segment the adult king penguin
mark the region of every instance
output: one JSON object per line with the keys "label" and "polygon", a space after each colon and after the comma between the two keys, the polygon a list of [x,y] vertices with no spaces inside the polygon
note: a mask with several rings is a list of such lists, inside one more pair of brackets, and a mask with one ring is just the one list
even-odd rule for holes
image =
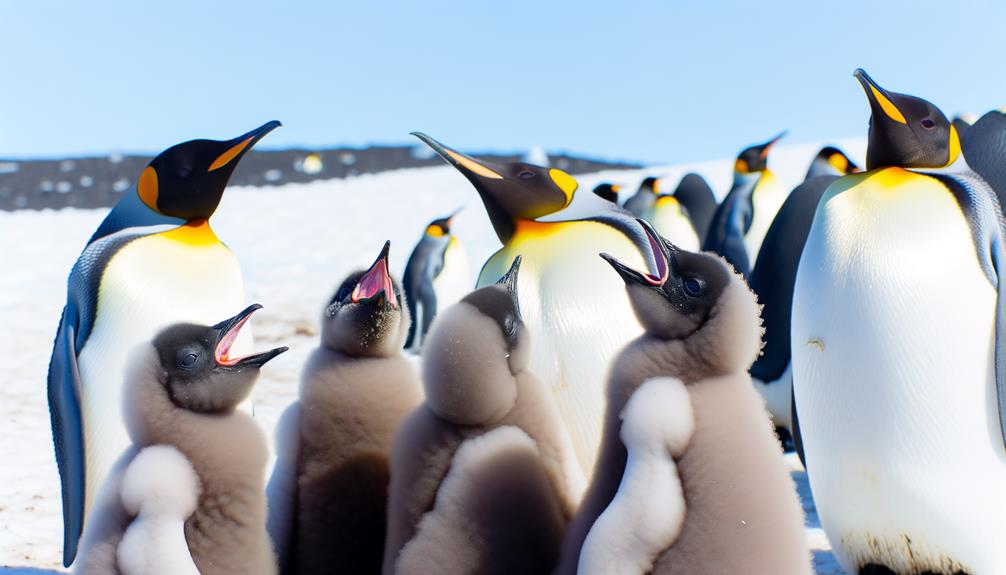
{"label": "adult king penguin", "polygon": [[829,146],[822,149],[812,161],[805,181],[791,192],[778,212],[763,241],[756,264],[747,281],[762,307],[765,347],[751,369],[752,381],[764,398],[775,425],[784,428],[791,436],[795,432],[792,419],[791,320],[792,299],[798,264],[818,204],[828,186],[840,177],[860,170],[842,151]]}
{"label": "adult king penguin", "polygon": [[700,240],[706,237],[711,222],[717,208],[717,203],[711,188],[706,180],[701,175],[694,173],[688,173],[680,181],[673,194],[685,209],[691,219],[695,232]]}
{"label": "adult king penguin", "polygon": [[716,210],[703,243],[702,251],[712,251],[724,256],[744,278],[748,276],[754,264],[764,237],[779,208],[786,199],[787,191],[778,181],[768,167],[768,158],[771,147],[784,136],[784,131],[767,142],[744,149],[736,160],[732,188]]}
{"label": "adult king penguin", "polygon": [[[183,321],[209,323],[244,308],[243,282],[237,258],[213,233],[208,220],[216,209],[230,177],[241,158],[266,134],[281,124],[274,121],[229,141],[195,140],[177,145],[156,156],[141,174],[135,191],[116,205],[80,255],[69,276],[67,301],[58,327],[48,373],[48,395],[56,456],[62,484],[64,528],[64,565],[72,563],[83,524],[94,495],[116,459],[130,443],[121,416],[123,375],[129,351],[167,325]],[[239,354],[251,346],[250,335],[244,334],[232,349]]]}
{"label": "adult king penguin", "polygon": [[618,205],[618,194],[621,188],[619,185],[607,183],[601,183],[592,190],[593,194],[605,201],[615,205]]}
{"label": "adult king penguin", "polygon": [[645,178],[640,184],[635,194],[625,201],[623,208],[631,213],[636,217],[643,217],[654,205],[658,196],[660,195],[659,178],[651,176]]}
{"label": "adult king penguin", "polygon": [[1006,533],[1006,455],[1003,426],[1006,409],[1006,367],[1003,354],[1006,251],[1001,212],[993,190],[973,172],[925,172],[952,166],[960,155],[959,137],[946,116],[927,100],[884,90],[861,69],[856,72],[872,110],[865,173],[846,176],[830,185],[819,204],[799,265],[793,303],[792,346],[795,396],[808,472],[822,524],[840,562],[849,573],[1006,573],[1000,534]]}
{"label": "adult king penguin", "polygon": [[503,247],[486,261],[479,275],[478,286],[491,285],[508,271],[511,262],[520,254],[523,258],[519,287],[523,318],[536,340],[529,366],[552,390],[565,423],[576,446],[577,457],[586,473],[592,469],[600,436],[604,409],[604,379],[609,361],[622,346],[641,332],[621,283],[595,255],[603,250],[642,268],[651,268],[653,262],[646,236],[640,225],[622,210],[613,207],[587,219],[542,222],[536,219],[568,207],[578,184],[572,177],[557,169],[547,169],[524,163],[496,164],[477,160],[447,147],[423,134],[415,134],[469,179],[482,198],[492,224]]}
{"label": "adult king penguin", "polygon": [[404,296],[412,319],[405,345],[405,349],[418,350],[438,310],[457,302],[471,290],[471,280],[467,254],[456,236],[452,235],[451,226],[460,208],[446,217],[435,219],[427,225],[421,238],[409,258],[403,277]]}
{"label": "adult king penguin", "polygon": [[651,223],[659,234],[667,238],[682,249],[689,251],[699,251],[701,243],[697,235],[688,211],[675,195],[668,194],[660,194],[651,208],[647,210],[643,218]]}
{"label": "adult king penguin", "polygon": [[969,166],[991,185],[996,193],[1001,205],[1006,205],[1006,149],[1006,108],[998,110],[993,110],[985,114],[961,135],[962,152]]}

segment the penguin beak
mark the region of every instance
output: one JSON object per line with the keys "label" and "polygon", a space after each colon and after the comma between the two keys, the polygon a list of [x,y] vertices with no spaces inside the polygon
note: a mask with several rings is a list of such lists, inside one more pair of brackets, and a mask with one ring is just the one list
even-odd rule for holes
{"label": "penguin beak", "polygon": [[518,279],[519,269],[522,262],[522,255],[517,255],[507,273],[498,280],[497,284],[502,286],[506,289],[512,300],[518,320],[521,317],[520,312],[518,289]]}
{"label": "penguin beak", "polygon": [[656,268],[656,274],[640,272],[631,268],[607,253],[599,254],[601,258],[608,262],[627,284],[634,283],[650,287],[659,287],[664,285],[670,277],[672,253],[677,248],[672,245],[669,247],[667,242],[660,237],[648,222],[641,219],[637,219],[647,235]]}
{"label": "penguin beak", "polygon": [[416,136],[445,160],[468,177],[474,183],[478,178],[501,179],[505,177],[488,164],[461,153],[442,144],[426,134],[419,132],[412,132],[411,135]]}
{"label": "penguin beak", "polygon": [[447,217],[447,221],[448,231],[452,225],[453,227],[454,218],[464,209],[463,205],[455,210]]}
{"label": "penguin beak", "polygon": [[760,156],[763,158],[767,158],[770,150],[777,142],[783,138],[788,134],[788,130],[784,130],[767,142],[761,146]]}
{"label": "penguin beak", "polygon": [[238,137],[223,143],[224,150],[211,164],[207,171],[212,172],[227,166],[235,166],[242,157],[260,140],[270,132],[282,124],[278,121],[274,120],[266,123],[259,127],[249,132]]}
{"label": "penguin beak", "polygon": [[351,301],[355,303],[374,300],[380,306],[388,305],[392,308],[398,308],[397,298],[394,293],[393,283],[389,274],[388,259],[390,248],[390,241],[387,241],[378,257],[369,269],[360,278],[351,295]]}
{"label": "penguin beak", "polygon": [[290,349],[284,346],[260,353],[242,357],[230,357],[229,352],[240,331],[255,311],[263,307],[259,304],[253,304],[235,316],[211,327],[217,335],[217,341],[214,352],[214,358],[217,366],[232,369],[239,369],[251,366],[260,367],[272,359]]}
{"label": "penguin beak", "polygon": [[893,95],[874,82],[870,76],[861,68],[854,71],[854,76],[861,84],[866,94],[871,106],[872,116],[875,118],[885,118],[891,121],[902,124],[907,124],[907,121],[903,113],[899,110],[894,102]]}

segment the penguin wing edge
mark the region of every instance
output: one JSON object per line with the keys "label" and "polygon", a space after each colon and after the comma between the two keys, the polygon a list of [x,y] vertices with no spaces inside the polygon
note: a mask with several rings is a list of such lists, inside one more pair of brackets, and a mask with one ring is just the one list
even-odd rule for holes
{"label": "penguin wing edge", "polygon": [[68,303],[63,312],[55,340],[47,378],[47,389],[54,446],[60,476],[63,507],[64,538],[63,565],[69,567],[75,558],[83,526],[85,499],[85,459],[79,375],[76,344],[77,320],[72,303]]}

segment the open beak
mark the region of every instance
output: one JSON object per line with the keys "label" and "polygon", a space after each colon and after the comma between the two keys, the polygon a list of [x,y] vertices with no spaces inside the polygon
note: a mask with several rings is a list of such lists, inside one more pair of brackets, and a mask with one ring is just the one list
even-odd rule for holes
{"label": "open beak", "polygon": [[263,307],[259,304],[252,304],[235,316],[217,324],[212,329],[217,333],[217,342],[214,352],[214,358],[217,366],[238,369],[250,366],[260,367],[275,357],[288,350],[285,346],[272,349],[268,351],[252,355],[237,357],[230,357],[230,349],[243,327],[255,311]]}
{"label": "open beak", "polygon": [[507,273],[498,280],[497,284],[505,287],[513,302],[514,307],[517,313],[517,317],[520,318],[520,311],[518,291],[518,281],[519,269],[522,262],[522,255],[517,255],[513,261]]}
{"label": "open beak", "polygon": [[646,233],[655,264],[656,274],[645,272],[640,272],[631,268],[607,253],[600,253],[600,257],[609,263],[627,284],[631,282],[651,287],[658,287],[664,285],[670,276],[671,258],[671,250],[676,248],[667,246],[665,242],[655,231],[649,223],[641,219],[637,219]]}
{"label": "open beak", "polygon": [[224,143],[225,150],[218,156],[210,166],[208,171],[211,172],[229,165],[236,164],[257,142],[270,132],[282,124],[278,121],[274,120],[266,123],[259,127],[245,134]]}
{"label": "open beak", "polygon": [[388,266],[388,257],[390,249],[390,241],[386,241],[378,258],[359,280],[351,295],[352,302],[357,303],[363,301],[370,301],[377,297],[377,303],[381,305],[386,304],[393,308],[397,308],[398,304]]}

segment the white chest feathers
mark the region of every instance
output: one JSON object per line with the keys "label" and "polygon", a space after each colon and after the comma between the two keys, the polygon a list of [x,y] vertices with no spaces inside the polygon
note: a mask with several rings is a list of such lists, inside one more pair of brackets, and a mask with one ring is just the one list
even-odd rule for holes
{"label": "white chest feathers", "polygon": [[[208,226],[194,231],[188,226],[134,240],[122,248],[108,262],[101,279],[95,323],[78,359],[82,385],[82,397],[87,459],[88,506],[108,471],[130,442],[122,421],[122,392],[124,372],[130,355],[137,345],[148,341],[161,329],[173,323],[190,322],[212,325],[239,312],[245,306],[243,284],[239,264],[231,251],[217,240]],[[250,331],[243,330],[231,350],[236,355],[250,353],[252,346]]]}
{"label": "white chest feathers", "polygon": [[694,416],[688,391],[680,380],[669,378],[649,379],[632,394],[623,411],[620,437],[628,452],[626,467],[615,498],[598,518],[589,532],[582,547],[578,572],[585,575],[605,574],[622,575],[649,573],[660,553],[672,545],[680,533],[685,519],[686,499],[674,459],[683,455],[694,431]]}
{"label": "white chest feathers", "polygon": [[165,445],[155,445],[142,450],[125,469],[120,494],[123,506],[134,518],[126,530],[117,550],[118,563],[124,575],[199,575],[187,545],[184,530],[185,520],[196,510],[200,490],[198,478],[188,459],[173,447]]}
{"label": "white chest feathers", "polygon": [[467,254],[458,240],[452,236],[444,254],[443,266],[440,273],[433,281],[433,285],[437,301],[437,310],[443,310],[460,300],[473,289],[473,280]]}

